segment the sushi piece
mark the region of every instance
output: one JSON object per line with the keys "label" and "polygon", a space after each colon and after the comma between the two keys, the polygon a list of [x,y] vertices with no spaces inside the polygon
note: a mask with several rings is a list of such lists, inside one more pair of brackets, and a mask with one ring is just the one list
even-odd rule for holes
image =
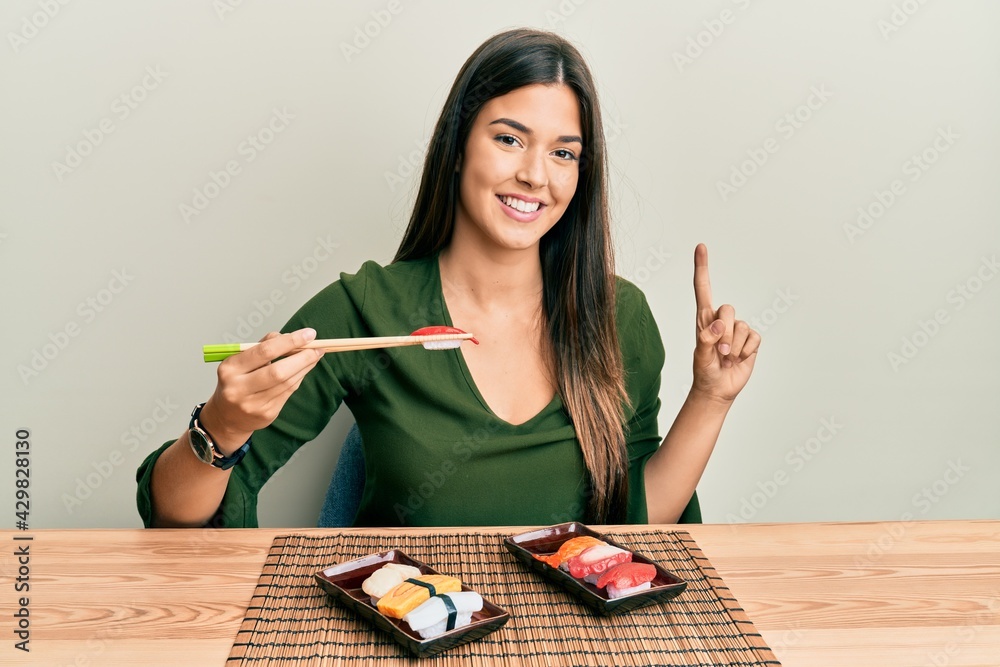
{"label": "sushi piece", "polygon": [[424,640],[470,624],[473,614],[483,608],[483,600],[480,594],[472,591],[440,594],[429,599],[405,615],[402,619]]}
{"label": "sushi piece", "polygon": [[587,536],[583,536],[570,539],[563,543],[557,552],[549,556],[545,556],[534,554],[535,558],[555,568],[560,567],[565,561],[578,555],[584,550],[592,546],[600,545],[605,543],[593,537]]}
{"label": "sushi piece", "polygon": [[420,570],[416,567],[399,563],[388,563],[381,569],[398,572],[404,575],[404,579],[411,577],[417,577],[421,576]]}
{"label": "sushi piece", "polygon": [[628,562],[616,566],[608,570],[596,580],[597,588],[606,588],[609,599],[613,599],[651,588],[651,583],[657,574],[654,565],[642,563]]}
{"label": "sushi piece", "polygon": [[380,612],[387,616],[399,619],[434,595],[441,593],[452,593],[461,591],[461,581],[456,578],[443,575],[423,575],[415,578],[409,578],[390,590],[378,600],[377,607]]}
{"label": "sushi piece", "polygon": [[[410,335],[413,336],[448,334],[465,334],[466,332],[458,328],[445,326],[427,326],[412,332]],[[430,350],[452,349],[459,348],[463,340],[455,340],[437,341],[422,343],[423,347]],[[478,346],[478,340],[474,337],[469,340]]]}
{"label": "sushi piece", "polygon": [[415,578],[421,576],[420,570],[416,567],[393,563],[389,563],[372,573],[362,584],[362,590],[370,596],[374,604],[391,589],[400,584],[407,578]]}
{"label": "sushi piece", "polygon": [[632,553],[628,551],[606,544],[600,544],[587,549],[575,557],[570,559],[565,563],[571,576],[582,579],[592,574],[600,574],[617,565],[631,561]]}

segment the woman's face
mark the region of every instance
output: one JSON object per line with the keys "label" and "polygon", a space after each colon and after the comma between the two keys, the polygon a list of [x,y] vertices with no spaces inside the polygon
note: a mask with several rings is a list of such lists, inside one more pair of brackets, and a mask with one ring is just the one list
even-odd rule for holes
{"label": "woman's face", "polygon": [[536,247],[540,239],[563,215],[576,190],[579,174],[579,159],[583,150],[581,122],[578,101],[573,91],[564,84],[546,85],[537,84],[523,87],[488,101],[481,109],[472,126],[460,164],[460,196],[456,216],[456,233],[470,236],[482,243],[505,249],[522,250]]}

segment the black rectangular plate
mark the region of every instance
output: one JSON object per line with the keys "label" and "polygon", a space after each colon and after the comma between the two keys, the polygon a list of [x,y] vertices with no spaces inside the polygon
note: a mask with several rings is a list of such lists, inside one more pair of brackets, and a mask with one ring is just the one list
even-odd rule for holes
{"label": "black rectangular plate", "polygon": [[[528,567],[580,599],[600,614],[607,615],[622,613],[674,598],[686,589],[687,583],[648,558],[614,541],[578,522],[571,522],[543,528],[505,538],[504,545],[514,556]],[[658,571],[650,589],[615,599],[609,599],[606,591],[572,576],[566,572],[534,558],[535,554],[548,555],[557,551],[563,543],[570,539],[584,536],[589,536],[633,553],[633,562],[652,564]]]}
{"label": "black rectangular plate", "polygon": [[[416,567],[424,574],[441,574],[425,564],[409,557],[400,550],[396,549],[332,566],[316,573],[314,577],[320,587],[338,601],[392,636],[395,641],[408,649],[418,657],[427,657],[480,638],[497,630],[509,620],[510,616],[508,612],[484,599],[483,609],[473,614],[471,624],[429,639],[423,639],[401,620],[388,617],[381,613],[371,603],[369,595],[361,589],[362,582],[376,570],[389,563],[397,563]],[[462,591],[473,590],[463,585]]]}

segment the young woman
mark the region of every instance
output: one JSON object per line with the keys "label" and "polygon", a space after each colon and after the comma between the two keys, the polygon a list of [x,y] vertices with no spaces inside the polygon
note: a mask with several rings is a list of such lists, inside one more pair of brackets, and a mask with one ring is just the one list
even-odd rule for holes
{"label": "young woman", "polygon": [[[256,526],[256,492],[299,446],[317,436],[342,401],[352,410],[364,441],[367,480],[356,525],[487,525],[551,523],[572,518],[597,523],[676,522],[691,499],[730,406],[752,372],[761,338],[727,306],[713,307],[705,246],[695,248],[696,340],[692,389],[662,444],[657,425],[663,346],[649,307],[639,288],[614,276],[607,195],[606,158],[600,110],[590,72],[577,50],[556,34],[523,29],[495,35],[475,51],[458,74],[430,142],[414,211],[393,263],[383,267],[370,262],[324,289],[298,311],[281,333],[269,333],[260,345],[220,363],[215,393],[193,416],[190,430],[150,455],[139,469],[138,506],[147,526]],[[413,348],[327,354],[299,347],[313,338],[400,335],[436,323],[474,332],[480,343],[442,352]]]}

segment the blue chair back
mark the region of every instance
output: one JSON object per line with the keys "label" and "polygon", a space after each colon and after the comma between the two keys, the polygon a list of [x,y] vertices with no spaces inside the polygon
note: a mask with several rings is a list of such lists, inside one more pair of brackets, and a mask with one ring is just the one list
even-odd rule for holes
{"label": "blue chair back", "polygon": [[347,527],[352,525],[360,505],[366,477],[363,444],[357,424],[354,424],[347,435],[336,465],[330,485],[328,488],[317,526],[323,528],[338,527]]}

